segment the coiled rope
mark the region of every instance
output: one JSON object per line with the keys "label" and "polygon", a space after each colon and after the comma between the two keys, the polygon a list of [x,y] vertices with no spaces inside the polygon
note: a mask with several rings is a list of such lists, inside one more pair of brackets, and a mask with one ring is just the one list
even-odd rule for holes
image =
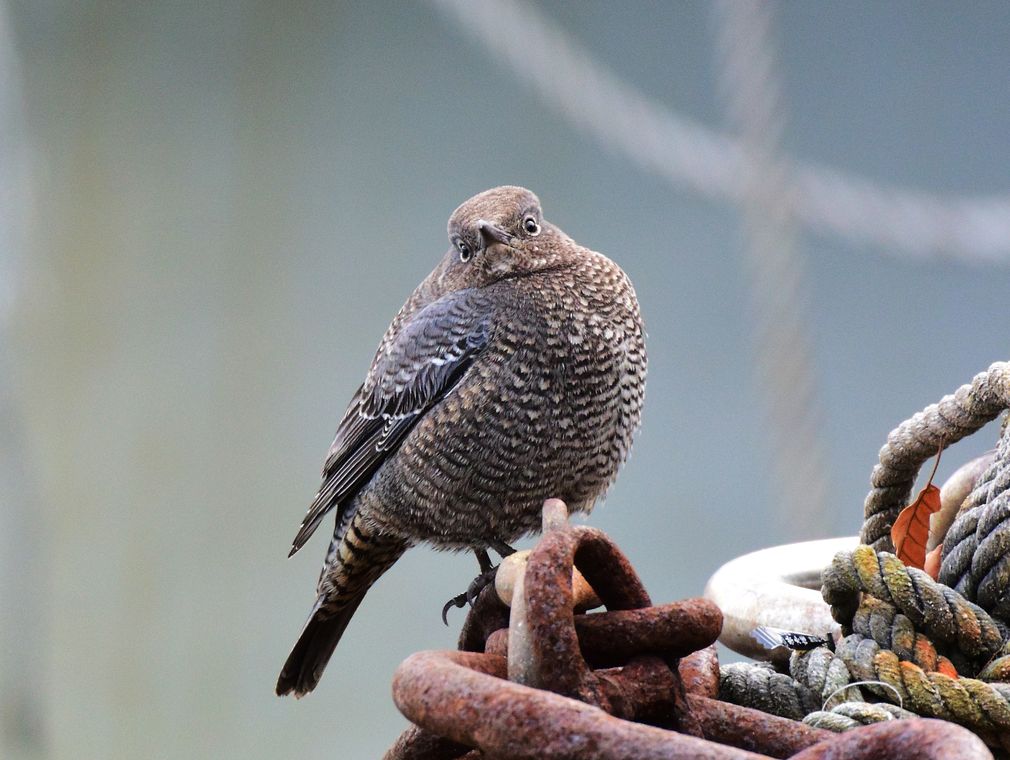
{"label": "coiled rope", "polygon": [[[932,640],[956,649],[970,661],[987,660],[1002,650],[1007,628],[977,605],[969,601],[956,591],[935,581],[922,570],[907,567],[894,555],[888,552],[876,552],[868,546],[862,545],[852,551],[838,553],[824,573],[822,591],[825,600],[831,607],[834,619],[850,629],[859,607],[861,592],[888,604],[907,617],[913,626]],[[863,616],[871,615],[876,608],[871,606]],[[871,621],[861,621],[861,625],[870,625]]]}
{"label": "coiled rope", "polygon": [[950,586],[1001,618],[1010,620],[1010,498],[1010,435],[1004,434],[998,444],[996,457],[964,502],[959,514],[946,534],[939,580]]}
{"label": "coiled rope", "polygon": [[820,710],[811,713],[803,718],[803,722],[813,727],[839,732],[846,731],[863,725],[890,720],[918,717],[914,713],[894,705],[883,703],[846,702],[828,711]]}
{"label": "coiled rope", "polygon": [[[972,729],[992,746],[1010,749],[1010,455],[1010,436],[1005,427],[992,464],[980,477],[946,535],[939,583],[922,570],[906,567],[890,550],[890,527],[911,492],[918,470],[942,443],[949,445],[983,426],[1010,405],[1010,363],[999,362],[975,377],[973,381],[899,425],[888,437],[872,476],[872,489],[867,498],[861,546],[836,555],[823,575],[822,594],[845,635],[833,652],[827,646],[792,655],[788,676],[768,666],[739,663],[722,668],[721,698],[794,719],[814,701],[822,703],[797,718],[819,727],[842,731],[867,723],[916,715],[949,720]],[[828,710],[836,694],[846,702]]]}
{"label": "coiled rope", "polygon": [[892,431],[879,453],[879,462],[871,473],[871,490],[864,501],[864,522],[860,540],[878,550],[893,551],[889,530],[898,514],[908,501],[917,474],[923,462],[935,454],[942,441],[945,447],[973,433],[995,418],[1002,411],[1010,407],[1010,362],[997,362],[951,394],[921,411]]}

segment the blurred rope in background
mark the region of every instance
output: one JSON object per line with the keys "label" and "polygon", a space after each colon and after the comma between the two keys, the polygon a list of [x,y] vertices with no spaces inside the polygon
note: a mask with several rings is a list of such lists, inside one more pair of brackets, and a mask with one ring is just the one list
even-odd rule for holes
{"label": "blurred rope in background", "polygon": [[[564,32],[541,15],[533,5],[512,0],[430,0],[437,7],[475,37],[507,67],[536,90],[544,101],[577,127],[591,133],[607,147],[676,186],[710,198],[742,203],[747,196],[747,177],[753,175],[752,158],[742,137],[722,134],[675,113],[634,89],[599,63]],[[946,199],[908,189],[879,185],[843,171],[783,158],[792,180],[796,220],[816,232],[835,234],[859,244],[872,244],[886,253],[923,259],[940,257],[977,264],[1010,262],[1010,196]]]}
{"label": "blurred rope in background", "polygon": [[797,242],[794,184],[782,152],[782,135],[787,116],[773,33],[775,5],[761,0],[716,0],[711,6],[715,30],[715,50],[721,94],[729,124],[738,134],[747,159],[741,207],[745,239],[744,266],[748,277],[753,321],[753,367],[764,402],[774,473],[779,485],[774,505],[782,527],[788,528],[790,521],[809,526],[818,535],[825,535],[829,513],[827,459],[821,432],[823,416],[817,396],[811,338],[808,333],[808,293],[806,263]]}

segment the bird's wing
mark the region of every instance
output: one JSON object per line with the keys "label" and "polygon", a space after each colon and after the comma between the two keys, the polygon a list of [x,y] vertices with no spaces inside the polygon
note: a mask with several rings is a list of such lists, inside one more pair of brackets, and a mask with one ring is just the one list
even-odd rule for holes
{"label": "bird's wing", "polygon": [[304,519],[292,545],[291,555],[301,548],[331,509],[339,504],[338,525],[341,521],[342,506],[374,473],[426,411],[449,393],[488,342],[490,316],[473,290],[463,290],[448,294],[415,313],[392,340],[380,347],[367,378],[355,394],[340,424],[323,468],[323,482]]}

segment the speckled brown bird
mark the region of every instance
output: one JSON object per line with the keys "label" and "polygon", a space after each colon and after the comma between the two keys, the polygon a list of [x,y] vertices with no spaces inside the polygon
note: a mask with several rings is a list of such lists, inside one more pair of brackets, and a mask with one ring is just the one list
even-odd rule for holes
{"label": "speckled brown bird", "polygon": [[474,549],[485,568],[488,547],[507,552],[507,544],[539,528],[542,501],[551,496],[563,499],[572,511],[589,512],[615,478],[639,427],[647,364],[639,307],[633,285],[620,267],[603,255],[583,247],[543,218],[539,198],[523,187],[503,186],[480,193],[458,207],[448,221],[449,251],[407,300],[386,331],[366,377],[343,416],[323,467],[323,482],[293,542],[292,554],[302,546],[329,512],[336,510],[336,525],[317,586],[318,600],[278,679],[276,693],[300,696],[312,690],[366,590],[410,547],[423,541],[442,549]]}

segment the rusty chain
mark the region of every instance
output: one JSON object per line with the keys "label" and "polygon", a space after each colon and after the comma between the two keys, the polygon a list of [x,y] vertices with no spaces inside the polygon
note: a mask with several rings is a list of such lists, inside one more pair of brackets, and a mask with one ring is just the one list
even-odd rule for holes
{"label": "rusty chain", "polygon": [[[628,759],[793,757],[802,760],[837,758],[956,758],[963,760],[991,757],[983,742],[971,732],[943,721],[920,719],[883,722],[839,734],[719,700],[719,662],[713,645],[721,627],[722,616],[714,604],[698,598],[654,607],[629,561],[602,531],[558,520],[560,501],[545,503],[545,533],[529,557],[507,607],[491,585],[481,592],[462,628],[458,651],[419,652],[406,659],[394,676],[393,695],[397,707],[413,724],[386,753],[386,760],[449,760],[455,758],[539,758]],[[573,611],[572,570],[578,569],[606,607],[606,611],[587,615]]]}

